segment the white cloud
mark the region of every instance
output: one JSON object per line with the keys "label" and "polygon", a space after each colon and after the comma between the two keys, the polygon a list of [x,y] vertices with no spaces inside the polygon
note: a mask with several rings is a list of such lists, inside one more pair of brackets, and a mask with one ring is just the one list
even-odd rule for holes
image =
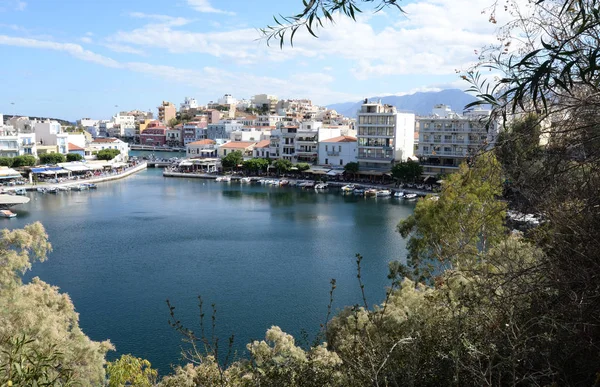
{"label": "white cloud", "polygon": [[3,45],[53,50],[65,52],[77,58],[82,60],[99,64],[108,67],[117,68],[122,66],[118,62],[111,58],[109,58],[85,49],[81,45],[70,43],[61,43],[27,38],[13,37],[4,35],[0,35],[0,45]]}
{"label": "white cloud", "polygon": [[0,45],[4,45],[53,50],[64,52],[76,58],[108,67],[127,70],[152,76],[165,80],[181,83],[202,90],[210,89],[217,93],[224,93],[230,90],[233,84],[236,88],[236,94],[243,95],[251,95],[261,92],[278,95],[283,98],[309,97],[317,103],[322,103],[339,100],[356,100],[361,97],[353,94],[336,92],[326,87],[335,80],[331,75],[320,73],[299,73],[293,74],[287,79],[256,75],[251,73],[225,71],[221,68],[209,67],[198,69],[189,69],[163,65],[158,65],[140,62],[120,62],[113,59],[84,49],[80,45],[71,43],[61,43],[0,35]]}
{"label": "white cloud", "polygon": [[88,36],[84,36],[84,37],[79,38],[80,41],[87,44],[91,44],[92,43],[92,39]]}
{"label": "white cloud", "polygon": [[[141,12],[132,12],[128,15],[134,18],[151,20],[157,23],[162,26],[182,26],[187,24],[191,22],[191,20],[181,17],[175,17],[166,15],[152,14],[148,14]],[[151,25],[156,27],[156,23]]]}
{"label": "white cloud", "polygon": [[123,53],[133,54],[138,55],[145,55],[145,51],[126,45],[114,43],[104,43],[101,45],[109,49],[114,52]]}
{"label": "white cloud", "polygon": [[214,13],[234,15],[236,13],[214,8],[210,3],[209,0],[187,0],[188,5],[198,12],[207,13]]}
{"label": "white cloud", "polygon": [[24,1],[17,1],[15,6],[15,10],[20,11],[24,11],[27,6],[27,3]]}

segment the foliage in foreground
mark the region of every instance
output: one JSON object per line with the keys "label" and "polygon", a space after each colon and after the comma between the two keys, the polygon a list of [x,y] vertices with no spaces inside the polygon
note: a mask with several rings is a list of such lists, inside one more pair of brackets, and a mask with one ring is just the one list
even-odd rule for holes
{"label": "foliage in foreground", "polygon": [[105,160],[109,161],[113,159],[120,154],[120,151],[116,149],[104,149],[97,152],[97,159],[100,160]]}
{"label": "foliage in foreground", "polygon": [[112,348],[111,342],[93,342],[79,329],[78,316],[68,295],[60,293],[57,288],[46,283],[36,277],[27,284],[22,284],[21,275],[29,269],[35,260],[44,261],[51,247],[44,229],[40,223],[35,223],[13,231],[2,229],[0,242],[0,385],[8,385],[10,380],[13,385],[33,385],[33,379],[40,385],[44,381],[54,381],[49,385],[64,385],[97,386],[103,384],[105,377],[104,365],[106,352]]}

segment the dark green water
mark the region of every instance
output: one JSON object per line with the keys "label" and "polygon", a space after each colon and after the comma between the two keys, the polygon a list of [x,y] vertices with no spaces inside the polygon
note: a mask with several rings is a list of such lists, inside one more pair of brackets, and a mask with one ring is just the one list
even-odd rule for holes
{"label": "dark green water", "polygon": [[169,365],[179,362],[180,338],[167,323],[169,317],[165,299],[172,300],[180,319],[193,330],[198,322],[197,295],[202,295],[207,306],[215,302],[218,309],[217,333],[225,344],[229,335],[235,332],[235,347],[242,352],[250,339],[262,339],[269,326],[276,325],[298,337],[303,329],[314,335],[326,317],[330,278],[337,279],[334,309],[361,302],[356,276],[354,255],[358,252],[364,255],[363,274],[367,295],[372,304],[384,298],[388,261],[405,257],[404,242],[394,230],[396,222],[412,213],[413,206],[399,203],[394,199],[369,199],[288,188],[218,183],[196,179],[163,179],[160,169],[152,169],[123,180],[100,184],[97,191],[60,193],[56,195],[30,194],[31,203],[16,208],[17,219],[0,219],[2,227],[16,228],[38,220],[44,224],[54,248],[47,262],[36,264],[26,279],[37,276],[69,293],[80,315],[81,328],[94,340],[110,339],[118,350],[109,357],[129,353],[149,359],[163,374],[169,372]]}

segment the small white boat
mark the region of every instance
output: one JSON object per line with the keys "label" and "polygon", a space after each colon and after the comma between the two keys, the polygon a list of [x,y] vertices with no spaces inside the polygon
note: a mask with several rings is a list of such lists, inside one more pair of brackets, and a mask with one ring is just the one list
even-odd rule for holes
{"label": "small white boat", "polygon": [[26,195],[26,190],[23,188],[18,188],[14,190],[14,193],[17,195]]}
{"label": "small white boat", "polygon": [[70,191],[70,187],[68,186],[60,186],[59,185],[58,190],[63,191]]}
{"label": "small white boat", "polygon": [[285,186],[290,184],[290,182],[289,181],[284,179],[285,180],[281,180],[279,183],[280,186]]}
{"label": "small white boat", "polygon": [[352,192],[356,188],[354,184],[349,184],[344,186],[340,189],[344,192]]}
{"label": "small white boat", "polygon": [[365,189],[361,188],[355,188],[355,190],[353,192],[354,195],[360,196],[364,195],[365,191]]}
{"label": "small white boat", "polygon": [[46,188],[40,187],[38,187],[37,190],[37,192],[41,193],[45,193],[47,192]]}
{"label": "small white boat", "polygon": [[245,177],[241,178],[241,183],[250,184],[252,182],[250,177]]}
{"label": "small white boat", "polygon": [[6,218],[13,218],[17,216],[18,215],[9,210],[0,210],[0,216]]}
{"label": "small white boat", "polygon": [[220,182],[223,181],[223,177],[220,176],[215,179],[216,182]]}
{"label": "small white boat", "polygon": [[376,194],[377,197],[388,197],[392,194],[390,190],[378,190]]}
{"label": "small white boat", "polygon": [[97,185],[94,183],[89,183],[85,184],[88,186],[88,189],[97,189]]}
{"label": "small white boat", "polygon": [[324,190],[328,188],[328,184],[326,183],[319,183],[314,186],[315,191],[316,190]]}
{"label": "small white boat", "polygon": [[409,194],[405,194],[404,197],[407,200],[413,200],[417,199],[417,194],[413,193],[407,193]]}
{"label": "small white boat", "polygon": [[397,198],[404,198],[405,195],[404,192],[398,191],[394,193],[394,197]]}

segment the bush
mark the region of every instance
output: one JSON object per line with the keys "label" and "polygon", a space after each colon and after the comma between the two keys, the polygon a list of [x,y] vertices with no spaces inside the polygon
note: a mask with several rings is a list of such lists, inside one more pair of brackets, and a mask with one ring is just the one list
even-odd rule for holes
{"label": "bush", "polygon": [[0,157],[0,165],[3,166],[12,167],[14,161],[13,158],[7,157]]}
{"label": "bush", "polygon": [[43,154],[39,156],[40,162],[42,164],[56,164],[61,163],[66,161],[66,159],[64,155],[59,153],[46,153],[48,154]]}
{"label": "bush", "polygon": [[31,155],[24,155],[20,156],[17,156],[12,159],[12,166],[17,167],[29,166],[33,166],[35,165],[37,161],[36,157],[35,157]]}
{"label": "bush", "polygon": [[84,159],[80,154],[76,153],[70,153],[66,155],[66,158],[68,162],[80,161]]}
{"label": "bush", "polygon": [[120,151],[116,149],[105,149],[97,152],[97,158],[100,160],[111,160],[113,159],[120,154]]}

